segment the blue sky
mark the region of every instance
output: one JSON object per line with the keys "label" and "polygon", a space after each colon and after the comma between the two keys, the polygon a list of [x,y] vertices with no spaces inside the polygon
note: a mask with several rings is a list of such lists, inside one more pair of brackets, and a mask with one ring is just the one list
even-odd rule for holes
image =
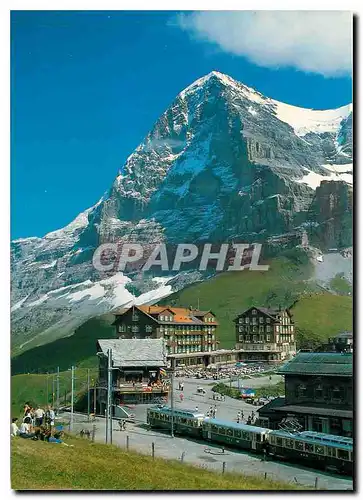
{"label": "blue sky", "polygon": [[[325,75],[315,68],[306,68],[306,56],[302,55],[298,67],[286,67],[281,59],[272,62],[261,61],[256,51],[248,53],[244,47],[219,32],[211,32],[209,20],[207,34],[203,19],[188,17],[186,23],[174,12],[127,12],[115,11],[81,12],[61,11],[45,12],[11,12],[11,238],[39,236],[66,225],[82,211],[95,203],[111,185],[117,171],[179,92],[198,78],[214,70],[223,72],[273,98],[298,106],[322,109],[334,108],[351,102],[351,78],[345,70],[345,60],[333,61],[333,65],[344,70],[335,74],[331,67],[324,67]],[[321,68],[328,59],[323,51],[313,64]],[[325,50],[337,53],[332,46]],[[228,33],[228,23],[222,23]]]}

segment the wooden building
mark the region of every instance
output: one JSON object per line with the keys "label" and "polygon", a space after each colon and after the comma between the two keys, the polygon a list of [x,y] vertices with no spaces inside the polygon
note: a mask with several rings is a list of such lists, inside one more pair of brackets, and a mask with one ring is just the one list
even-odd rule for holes
{"label": "wooden building", "polygon": [[315,353],[300,353],[294,358],[279,369],[277,373],[285,376],[285,398],[278,398],[269,403],[258,410],[261,424],[274,429],[279,428],[283,419],[295,419],[301,425],[304,430],[308,430],[351,437],[353,433],[353,376],[352,369],[353,357],[351,353]]}
{"label": "wooden building", "polygon": [[167,365],[165,345],[163,339],[109,339],[97,341],[97,351],[99,358],[99,389],[97,394],[98,406],[102,415],[106,407],[108,359],[108,350],[112,350],[112,371],[113,405],[118,405],[122,403],[152,403],[168,396],[168,377],[165,371]]}
{"label": "wooden building", "polygon": [[276,309],[261,307],[251,307],[240,314],[235,318],[236,340],[236,349],[240,351],[240,360],[245,361],[263,361],[277,363],[289,358],[296,354],[295,327],[291,312],[287,309]]}
{"label": "wooden building", "polygon": [[143,305],[139,306],[133,306],[125,310],[119,312],[115,312],[115,319],[114,323],[118,337],[121,339],[129,339],[133,338],[144,339],[154,339],[165,338],[166,352],[168,355],[175,354],[182,354],[189,355],[193,358],[197,358],[199,353],[212,352],[216,350],[218,345],[217,334],[218,323],[213,312],[209,310],[203,311],[190,308],[150,305]]}
{"label": "wooden building", "polygon": [[316,351],[323,352],[344,352],[353,353],[353,332],[346,331],[338,334],[334,337],[329,338],[328,343],[323,345],[319,347]]}

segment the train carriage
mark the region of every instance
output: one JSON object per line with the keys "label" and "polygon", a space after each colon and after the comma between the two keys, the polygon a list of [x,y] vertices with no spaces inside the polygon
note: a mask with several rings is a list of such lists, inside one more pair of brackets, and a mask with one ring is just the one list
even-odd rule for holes
{"label": "train carriage", "polygon": [[275,430],[270,433],[268,451],[270,455],[300,463],[305,462],[310,466],[322,469],[334,469],[343,473],[352,474],[353,470],[353,438],[331,435],[310,431],[305,431],[295,434],[280,430]]}
{"label": "train carriage", "polygon": [[267,437],[271,430],[264,428],[245,424],[241,424],[223,420],[206,418],[203,423],[202,428],[202,434],[204,439],[209,441],[216,442],[226,445],[250,450],[252,451],[261,452],[265,449]]}
{"label": "train carriage", "polygon": [[196,412],[192,410],[176,410],[174,409],[172,413],[171,407],[165,406],[160,408],[161,407],[148,408],[147,413],[147,421],[151,428],[157,428],[171,431],[172,416],[173,412],[173,425],[175,435],[176,434],[189,435],[200,439],[202,434],[201,427],[206,415],[202,413]]}

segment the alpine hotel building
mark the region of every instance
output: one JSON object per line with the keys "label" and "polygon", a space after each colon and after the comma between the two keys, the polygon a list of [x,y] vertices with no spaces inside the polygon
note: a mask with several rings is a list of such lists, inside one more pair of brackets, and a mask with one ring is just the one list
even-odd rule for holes
{"label": "alpine hotel building", "polygon": [[252,307],[238,315],[234,321],[236,326],[236,349],[240,351],[240,359],[248,361],[280,362],[296,354],[295,330],[294,323],[291,312],[287,309],[283,309],[279,308],[275,309],[262,307]]}
{"label": "alpine hotel building", "polygon": [[218,324],[212,311],[202,311],[190,308],[173,307],[169,306],[143,305],[139,306],[133,306],[126,310],[115,313],[115,324],[118,338],[165,338],[167,356],[192,354],[194,358],[199,353],[212,352],[216,351],[218,343],[216,336],[216,331]]}

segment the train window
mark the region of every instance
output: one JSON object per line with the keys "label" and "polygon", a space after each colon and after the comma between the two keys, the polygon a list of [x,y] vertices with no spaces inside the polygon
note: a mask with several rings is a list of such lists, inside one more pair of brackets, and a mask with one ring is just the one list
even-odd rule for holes
{"label": "train window", "polygon": [[304,447],[304,443],[300,441],[296,441],[295,444],[295,449],[301,451],[303,451]]}
{"label": "train window", "polygon": [[233,430],[228,428],[226,431],[227,436],[233,436]]}
{"label": "train window", "polygon": [[249,433],[245,431],[243,431],[242,434],[242,439],[246,440],[250,440],[249,437]]}
{"label": "train window", "polygon": [[181,418],[181,423],[183,424],[187,424],[187,419],[185,418]]}
{"label": "train window", "polygon": [[287,439],[285,440],[286,444],[286,447],[290,448],[294,448],[294,440],[292,439]]}
{"label": "train window", "polygon": [[212,431],[214,432],[218,432],[218,427],[216,425],[212,425],[211,428]]}
{"label": "train window", "polygon": [[234,437],[239,438],[241,438],[241,431],[239,430],[234,430]]}
{"label": "train window", "polygon": [[338,454],[338,458],[345,460],[349,460],[349,452],[346,450],[339,449],[337,450]]}
{"label": "train window", "polygon": [[219,430],[219,434],[224,435],[226,434],[226,429],[222,427],[220,427]]}
{"label": "train window", "polygon": [[261,442],[261,435],[259,434],[254,435],[256,436],[256,440],[257,442]]}
{"label": "train window", "polygon": [[327,447],[327,455],[330,456],[335,457],[335,449],[331,447]]}
{"label": "train window", "polygon": [[325,454],[325,450],[324,446],[316,445],[315,446],[315,452],[319,454],[323,455]]}
{"label": "train window", "polygon": [[275,437],[274,436],[270,436],[269,439],[269,441],[272,443],[270,444],[275,444]]}
{"label": "train window", "polygon": [[276,441],[277,446],[282,446],[282,438],[278,437],[277,436]]}
{"label": "train window", "polygon": [[310,452],[308,453],[313,453],[314,451],[314,445],[309,443],[305,443],[305,451]]}

